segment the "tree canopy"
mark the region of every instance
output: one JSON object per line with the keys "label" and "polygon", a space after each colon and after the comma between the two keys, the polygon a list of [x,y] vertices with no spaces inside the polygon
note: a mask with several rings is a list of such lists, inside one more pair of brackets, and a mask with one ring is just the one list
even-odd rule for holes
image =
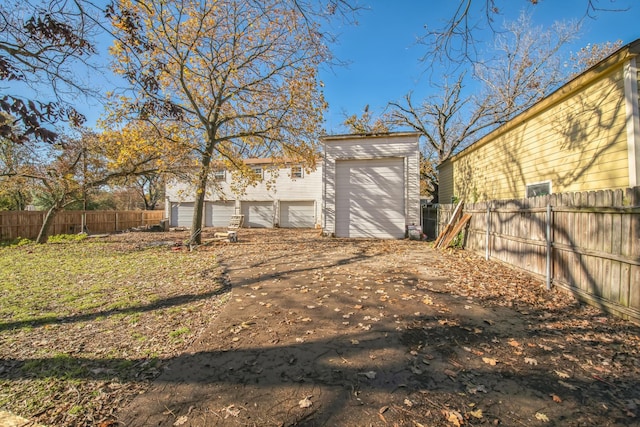
{"label": "tree canopy", "polygon": [[297,1],[281,1],[223,0],[212,2],[181,0],[168,3],[118,0],[108,12],[118,37],[111,51],[115,59],[114,70],[127,78],[134,89],[133,93],[117,99],[116,113],[130,120],[147,120],[163,132],[163,136],[180,144],[188,144],[197,163],[196,204],[192,229],[192,240],[198,244],[202,220],[202,206],[212,162],[222,162],[225,167],[250,180],[254,179],[243,159],[251,157],[269,157],[276,162],[290,159],[303,160],[312,166],[315,162],[325,103],[317,78],[318,66],[330,56],[318,22],[310,18],[313,10],[306,9]]}
{"label": "tree canopy", "polygon": [[0,116],[0,136],[22,143],[33,140],[52,143],[58,134],[53,125],[62,121],[77,125],[83,124],[85,117],[75,109],[69,94],[88,93],[92,90],[79,78],[78,67],[89,65],[88,60],[96,52],[93,38],[96,21],[90,15],[97,10],[89,4],[81,1],[60,1],[4,0],[0,5],[0,111],[10,114]]}

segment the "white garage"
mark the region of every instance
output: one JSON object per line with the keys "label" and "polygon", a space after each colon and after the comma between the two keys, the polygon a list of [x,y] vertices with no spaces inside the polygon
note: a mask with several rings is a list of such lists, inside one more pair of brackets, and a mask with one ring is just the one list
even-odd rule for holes
{"label": "white garage", "polygon": [[286,228],[313,228],[316,222],[315,213],[315,200],[310,200],[308,201],[280,201],[280,226]]}
{"label": "white garage", "polygon": [[273,227],[274,221],[274,206],[272,201],[241,201],[241,212],[244,217],[244,227],[259,227],[263,228],[268,227]]}
{"label": "white garage", "polygon": [[397,238],[404,238],[406,222],[405,214],[404,181],[404,158],[387,158],[385,159],[359,160],[348,160],[336,161],[336,221],[335,236],[340,237]]}
{"label": "white garage", "polygon": [[181,203],[171,203],[171,214],[170,227],[191,227],[193,219],[194,207],[194,202],[183,202]]}
{"label": "white garage", "polygon": [[324,137],[325,154],[323,167],[325,174],[323,181],[323,233],[339,237],[392,238],[404,238],[408,225],[420,224],[419,171],[419,133],[409,132],[363,135],[337,135]]}
{"label": "white garage", "polygon": [[231,216],[236,213],[236,201],[214,201],[212,202],[206,202],[205,207],[205,226],[220,227],[228,227]]}

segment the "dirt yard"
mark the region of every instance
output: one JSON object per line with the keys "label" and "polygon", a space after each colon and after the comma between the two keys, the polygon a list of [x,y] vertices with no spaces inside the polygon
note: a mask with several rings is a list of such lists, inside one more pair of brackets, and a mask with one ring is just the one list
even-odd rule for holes
{"label": "dirt yard", "polygon": [[462,425],[549,426],[619,426],[640,425],[640,327],[608,317],[597,310],[577,304],[571,296],[557,291],[546,292],[542,283],[522,274],[462,251],[436,252],[425,242],[352,240],[321,238],[316,231],[267,230],[242,230],[238,244],[218,244],[199,249],[215,251],[231,285],[231,299],[187,352],[167,361],[163,370],[147,390],[115,414],[118,423],[128,426],[182,426],[458,426]]}
{"label": "dirt yard", "polygon": [[[414,426],[640,426],[640,326],[607,316],[596,309],[578,304],[570,295],[554,290],[547,292],[539,280],[460,250],[434,251],[427,242],[334,239],[320,237],[316,230],[242,229],[239,243],[215,243],[195,249],[202,259],[211,259],[211,267],[186,277],[165,299],[174,302],[170,308],[150,305],[148,316],[126,324],[114,316],[105,330],[62,321],[29,328],[0,343],[5,355],[0,362],[0,377],[17,388],[27,379],[19,370],[31,357],[32,348],[46,344],[67,355],[60,368],[79,369],[73,352],[61,346],[104,347],[104,342],[125,350],[132,358],[91,357],[88,377],[78,376],[56,396],[43,396],[43,408],[32,417],[41,424],[83,426]],[[169,260],[188,248],[174,245],[187,239],[188,233],[133,233],[111,236],[105,240],[123,252],[151,247],[166,252]],[[142,328],[159,357],[151,367],[147,358],[136,356],[131,328]],[[181,347],[167,342],[164,354],[161,345],[169,331],[177,330],[176,319],[198,333]],[[73,402],[93,402],[94,413],[68,415]],[[193,301],[213,280],[224,285]]]}

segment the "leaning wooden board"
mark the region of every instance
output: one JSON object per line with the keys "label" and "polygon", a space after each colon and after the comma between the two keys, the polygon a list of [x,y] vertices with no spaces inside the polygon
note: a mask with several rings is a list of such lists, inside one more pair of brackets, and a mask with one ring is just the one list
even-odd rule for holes
{"label": "leaning wooden board", "polygon": [[443,239],[441,243],[438,247],[442,247],[444,248],[448,247],[453,240],[457,235],[470,220],[471,218],[471,214],[464,214],[447,235]]}
{"label": "leaning wooden board", "polygon": [[463,202],[459,201],[454,211],[447,224],[439,235],[436,239],[434,243],[434,247],[436,248],[440,247],[440,245],[445,236],[447,236],[449,232],[458,219],[459,216],[462,211]]}

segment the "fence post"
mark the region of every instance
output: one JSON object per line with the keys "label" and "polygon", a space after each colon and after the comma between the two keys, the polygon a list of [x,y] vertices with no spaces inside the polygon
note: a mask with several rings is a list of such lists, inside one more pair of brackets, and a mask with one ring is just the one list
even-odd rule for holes
{"label": "fence post", "polygon": [[490,210],[490,204],[488,201],[487,205],[486,222],[486,232],[485,253],[485,259],[488,260],[490,259],[490,222],[491,215]]}
{"label": "fence post", "polygon": [[551,235],[551,222],[552,218],[551,213],[551,205],[547,203],[546,220],[546,245],[547,249],[546,258],[546,289],[549,290],[551,289],[551,252],[552,248]]}

